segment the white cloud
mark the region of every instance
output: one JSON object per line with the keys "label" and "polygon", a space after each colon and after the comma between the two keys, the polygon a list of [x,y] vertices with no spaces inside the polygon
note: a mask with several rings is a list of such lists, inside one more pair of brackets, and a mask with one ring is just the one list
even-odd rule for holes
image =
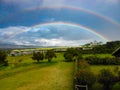
{"label": "white cloud", "polygon": [[82,45],[86,43],[91,42],[95,40],[100,40],[102,41],[103,39],[93,33],[86,30],[81,29],[80,27],[76,27],[63,24],[57,25],[58,24],[53,25],[55,24],[51,25],[47,25],[32,27],[33,28],[29,27],[25,27],[21,26],[17,27],[11,27],[0,29],[0,37],[3,37],[1,38],[0,39],[0,41],[3,41],[8,43],[12,43],[18,45],[28,45],[45,46],[75,46]]}
{"label": "white cloud", "polygon": [[11,38],[15,36],[20,33],[26,32],[28,28],[23,26],[18,26],[20,27],[10,27],[4,28],[0,28],[0,36],[1,36],[0,40],[3,41],[9,40]]}
{"label": "white cloud", "polygon": [[47,46],[78,46],[89,42],[92,40],[64,40],[63,38],[53,39],[48,39],[42,38],[40,39],[36,39],[35,42],[40,43],[42,44],[40,45]]}

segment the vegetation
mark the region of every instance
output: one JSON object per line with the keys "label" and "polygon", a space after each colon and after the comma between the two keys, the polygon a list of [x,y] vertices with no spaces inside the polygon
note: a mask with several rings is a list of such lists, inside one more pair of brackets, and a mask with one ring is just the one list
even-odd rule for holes
{"label": "vegetation", "polygon": [[64,54],[65,61],[69,62],[73,61],[78,54],[77,50],[74,48],[68,48],[66,52]]}
{"label": "vegetation", "polygon": [[45,55],[45,58],[48,59],[48,62],[51,62],[52,58],[56,57],[55,58],[57,57],[54,51],[52,50],[48,50]]}
{"label": "vegetation", "polygon": [[[99,88],[97,87],[101,87],[101,89],[99,90],[114,90],[112,89],[120,80],[120,73],[119,68],[117,65],[116,67],[114,66],[111,67],[110,65],[110,68],[110,69],[105,68],[108,66],[101,67],[103,66],[98,66],[94,68],[91,68],[92,65],[89,65],[86,61],[81,59],[82,60],[78,60],[80,61],[76,63],[80,63],[78,65],[76,64],[78,69],[77,70],[75,77],[76,77],[75,84],[80,85],[86,85],[88,86],[88,90],[95,90]],[[97,59],[96,62],[100,62],[98,63],[96,63],[95,64],[95,60],[93,60],[95,65],[99,64],[101,62],[98,61],[102,61]],[[109,66],[110,64],[111,63],[107,63]],[[104,57],[106,56],[102,57],[102,58],[106,58]],[[104,65],[106,64],[101,63]],[[104,59],[105,60],[108,58]],[[111,70],[112,67],[112,71]],[[98,67],[100,68],[97,68]],[[98,86],[95,86],[96,85]],[[103,86],[100,86],[101,85]],[[120,88],[118,89],[119,90]]]}
{"label": "vegetation", "polygon": [[[0,65],[6,65],[9,63],[9,67],[0,67],[1,72],[0,73],[0,82],[1,90],[24,90],[28,89],[33,90],[40,90],[38,89],[45,90],[73,90],[73,84],[74,70],[75,72],[75,84],[80,85],[87,85],[89,90],[120,90],[120,83],[119,85],[120,77],[120,62],[119,58],[117,58],[113,57],[110,53],[111,52],[119,46],[119,42],[117,41],[115,42],[109,42],[105,44],[97,43],[90,48],[85,50],[78,48],[68,48],[66,52],[62,53],[64,52],[55,53],[53,49],[50,48],[45,50],[48,52],[40,53],[41,52],[34,53],[30,55],[25,55],[13,56],[15,57],[9,56],[8,55],[8,58],[6,53],[2,51],[0,51]],[[41,61],[41,63],[37,63],[33,62],[33,60],[37,60],[37,62]],[[85,47],[89,47],[89,43],[88,45]],[[108,46],[110,47],[108,50]],[[44,49],[40,49],[38,50],[42,50]],[[74,65],[76,65],[75,67],[74,69]],[[67,62],[62,62],[65,61]],[[73,61],[75,62],[70,62]]]}
{"label": "vegetation", "polygon": [[113,85],[118,81],[119,81],[119,78],[115,76],[112,72],[113,71],[111,71],[108,69],[102,69],[100,72],[98,79],[98,82],[102,84],[103,84],[103,89],[106,90],[111,90]]}
{"label": "vegetation", "polygon": [[76,78],[76,82],[74,82],[78,85],[87,85],[89,90],[92,90],[92,86],[96,81],[96,76],[92,73],[94,72],[91,72],[90,68],[89,70],[89,65],[86,63],[88,62],[86,62],[82,60],[82,61],[79,62],[79,68],[75,76]]}
{"label": "vegetation", "polygon": [[39,61],[44,59],[44,54],[40,52],[35,53],[34,51],[32,58],[33,60],[37,60],[38,63]]}
{"label": "vegetation", "polygon": [[91,54],[89,53],[94,54],[106,54],[107,53],[112,54],[112,52],[116,50],[116,49],[120,47],[120,41],[111,41],[109,42],[105,43],[107,44],[101,44],[101,42],[93,42],[92,44],[92,42],[85,45],[83,46],[87,48],[88,47],[92,47],[92,49],[82,50],[80,51],[85,54]]}
{"label": "vegetation", "polygon": [[76,75],[76,82],[77,80],[76,84],[81,85],[88,85],[88,89],[91,90],[93,89],[91,89],[93,84],[94,84],[96,80],[95,76],[91,71],[83,69],[82,69],[78,71]]}
{"label": "vegetation", "polygon": [[[9,63],[11,63],[8,67],[4,68],[1,69],[0,76],[0,89],[3,90],[28,90],[26,89],[33,90],[73,90],[73,81],[74,67],[72,62],[66,63],[68,62],[63,62],[64,58],[62,53],[56,53],[57,57],[58,58],[53,58],[52,62],[49,63],[45,58],[41,63],[34,63],[32,59],[31,58],[32,55],[19,56],[11,57],[7,57]],[[24,60],[16,65],[15,65],[12,63],[19,61],[20,59]]]}
{"label": "vegetation", "polygon": [[115,57],[111,57],[105,56],[107,57],[102,57],[95,55],[90,55],[92,56],[85,57],[85,59],[89,64],[96,65],[120,65],[120,59]]}
{"label": "vegetation", "polygon": [[7,55],[4,51],[0,50],[0,66],[7,66],[8,65],[8,61],[6,59]]}

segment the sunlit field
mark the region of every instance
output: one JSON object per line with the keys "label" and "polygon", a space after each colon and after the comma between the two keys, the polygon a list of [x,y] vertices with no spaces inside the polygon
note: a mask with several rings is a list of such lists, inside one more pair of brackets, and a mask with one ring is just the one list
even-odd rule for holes
{"label": "sunlit field", "polygon": [[[63,53],[57,53],[57,58],[53,58],[52,62],[48,62],[46,59],[37,63],[37,61],[31,59],[32,55],[14,56],[8,56],[7,59],[9,62],[9,66],[5,67],[1,67],[0,70],[0,90],[28,90],[26,89],[33,90],[73,90],[74,84],[73,84],[74,82],[73,81],[75,69],[74,62],[65,62],[64,60]],[[100,72],[100,70],[105,69],[109,69],[115,73],[115,69],[117,66],[120,71],[120,66],[118,65],[90,65],[90,67],[89,69],[97,76]],[[93,86],[93,90],[103,90],[102,85],[98,83],[95,83]],[[118,83],[113,86],[113,90],[120,90],[120,84]],[[109,54],[98,54],[99,57],[103,57],[110,56],[111,58],[111,55]],[[83,57],[90,56],[88,55],[83,55]]]}
{"label": "sunlit field", "polygon": [[[11,65],[6,68],[2,68],[0,72],[0,90],[28,90],[26,89],[33,90],[73,90],[73,77],[74,67],[72,62],[66,62],[62,61],[65,59],[62,56],[62,54],[58,54],[57,57],[58,58],[53,59],[52,62],[47,62],[47,60],[42,61],[38,63],[36,63],[29,57],[31,57],[30,55],[24,56],[8,57],[9,63],[11,63]],[[22,59],[22,61],[20,62],[16,61],[19,60]]]}

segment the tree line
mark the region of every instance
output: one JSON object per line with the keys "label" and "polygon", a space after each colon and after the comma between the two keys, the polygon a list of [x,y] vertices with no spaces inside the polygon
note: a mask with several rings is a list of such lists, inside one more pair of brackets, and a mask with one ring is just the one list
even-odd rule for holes
{"label": "tree line", "polygon": [[49,50],[45,53],[41,52],[34,52],[32,58],[33,60],[37,60],[37,62],[38,62],[44,59],[48,59],[48,62],[51,62],[52,58],[56,57],[55,58],[57,57],[54,51],[53,50]]}
{"label": "tree line", "polygon": [[[113,53],[116,49],[120,47],[120,41],[112,41],[108,42],[104,44],[98,43],[95,45],[91,46],[92,48],[93,49],[83,50],[80,51],[86,54],[92,53],[93,54],[99,54],[103,53],[101,54],[105,53],[109,53],[109,54]],[[90,43],[83,45],[87,47],[90,46]]]}

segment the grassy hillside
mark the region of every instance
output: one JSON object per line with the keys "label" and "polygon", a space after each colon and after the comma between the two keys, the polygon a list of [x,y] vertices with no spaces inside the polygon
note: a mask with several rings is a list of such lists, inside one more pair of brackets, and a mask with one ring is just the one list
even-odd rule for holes
{"label": "grassy hillside", "polygon": [[[53,60],[51,63],[48,63],[47,60],[45,60],[39,63],[35,63],[35,61],[31,60],[30,55],[25,56],[9,57],[8,56],[9,63],[13,63],[11,65],[6,68],[1,69],[0,76],[0,89],[3,90],[28,90],[26,89],[33,90],[73,90],[73,64],[72,62],[68,63],[69,62],[63,62],[64,58],[63,59],[62,54],[57,54],[58,57],[54,59]],[[22,62],[18,63],[18,62],[21,58]]]}
{"label": "grassy hillside", "polygon": [[[31,55],[18,56],[12,57],[8,57],[7,59],[9,62],[9,66],[7,67],[2,67],[0,70],[0,90],[28,90],[26,89],[33,90],[73,90],[73,86],[74,68],[74,63],[72,62],[64,62],[64,58],[62,53],[57,53],[57,58],[54,58],[51,63],[46,60],[44,60],[38,63],[30,58],[33,56]],[[120,66],[112,65],[90,65],[90,67],[91,71],[97,75],[100,71],[102,69],[107,68],[112,70],[113,72],[117,66],[120,70]],[[98,83],[95,83],[94,87],[93,85],[93,90],[102,90],[102,86]],[[115,86],[114,84],[113,90],[120,90],[120,85],[118,82]],[[109,54],[98,54],[99,57],[103,57],[110,56],[111,58],[111,55]],[[91,54],[87,54],[82,57],[86,57],[90,55]]]}

